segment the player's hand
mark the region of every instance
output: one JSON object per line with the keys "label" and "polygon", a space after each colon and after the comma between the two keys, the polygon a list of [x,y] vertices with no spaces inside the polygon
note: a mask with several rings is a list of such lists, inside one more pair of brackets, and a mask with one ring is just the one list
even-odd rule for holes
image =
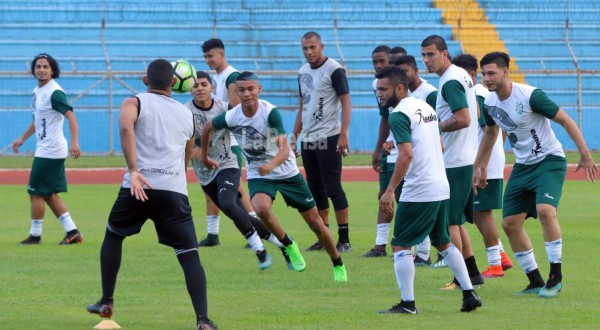
{"label": "player's hand", "polygon": [[18,138],[18,139],[12,142],[11,146],[14,153],[19,153],[18,147],[19,148],[24,142],[24,140],[20,138]]}
{"label": "player's hand", "polygon": [[263,165],[259,167],[258,166],[258,171],[261,176],[267,175],[268,174],[272,172],[273,167],[268,163]]}
{"label": "player's hand", "polygon": [[473,175],[473,188],[476,195],[476,188],[480,188],[482,189],[486,187],[487,187],[488,183],[487,182],[487,167],[485,166],[480,166],[476,165],[474,166]]}
{"label": "player's hand", "polygon": [[131,196],[133,196],[138,200],[144,202],[149,199],[144,190],[144,185],[149,189],[153,189],[149,181],[140,173],[136,171],[132,171],[134,172],[130,172],[130,180],[131,186],[130,188]]}
{"label": "player's hand", "polygon": [[391,141],[387,141],[382,144],[382,150],[386,153],[384,154],[388,155],[390,154],[392,149],[394,149],[394,143]]}
{"label": "player's hand", "polygon": [[201,160],[201,155],[202,149],[198,147],[195,146],[192,150],[191,154],[191,158],[194,160]]}
{"label": "player's hand", "polygon": [[598,170],[598,168],[594,162],[594,161],[589,152],[588,152],[581,155],[581,158],[577,166],[574,171],[576,172],[580,169],[583,168],[585,171],[587,180],[595,183],[596,177]]}
{"label": "player's hand", "polygon": [[218,163],[209,157],[205,158],[207,159],[202,159],[203,164],[207,167],[212,169],[216,169],[219,168],[219,167]]}
{"label": "player's hand", "polygon": [[296,158],[297,158],[301,155],[300,154],[297,149],[297,144],[295,139],[291,139],[289,146],[292,151],[293,151]]}
{"label": "player's hand", "polygon": [[71,143],[71,146],[69,150],[69,154],[75,159],[79,158],[80,154],[81,154],[80,147],[78,143]]}
{"label": "player's hand", "polygon": [[379,206],[381,210],[387,213],[393,213],[394,203],[394,193],[387,190],[386,190],[384,194],[381,197],[379,202]]}
{"label": "player's hand", "polygon": [[382,169],[381,168],[381,158],[382,160],[381,153],[379,152],[374,152],[372,155],[372,167],[377,173],[381,173]]}
{"label": "player's hand", "polygon": [[346,133],[340,133],[337,146],[337,152],[343,156],[347,156],[349,153],[349,141],[348,134]]}

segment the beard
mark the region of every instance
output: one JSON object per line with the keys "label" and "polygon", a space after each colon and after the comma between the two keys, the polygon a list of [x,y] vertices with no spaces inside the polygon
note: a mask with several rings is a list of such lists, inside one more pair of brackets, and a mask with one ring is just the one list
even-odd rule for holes
{"label": "beard", "polygon": [[388,108],[392,107],[394,108],[398,105],[399,101],[398,95],[397,97],[395,90],[393,96],[388,99],[386,103],[385,101],[384,107]]}

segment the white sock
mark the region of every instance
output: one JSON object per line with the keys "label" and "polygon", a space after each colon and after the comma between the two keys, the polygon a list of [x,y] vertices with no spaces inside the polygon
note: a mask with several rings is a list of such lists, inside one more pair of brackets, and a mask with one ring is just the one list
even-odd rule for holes
{"label": "white sock", "polygon": [[554,241],[549,242],[545,242],[546,251],[548,256],[549,262],[552,263],[561,263],[562,261],[562,238],[559,239]]}
{"label": "white sock", "polygon": [[272,234],[271,233],[267,239],[267,241],[280,248],[284,247],[284,245]]}
{"label": "white sock", "polygon": [[383,223],[381,224],[377,224],[377,228],[376,245],[386,245],[388,242],[388,238],[391,224],[389,223]]}
{"label": "white sock", "polygon": [[247,240],[247,241],[255,252],[262,251],[265,249],[264,245],[257,232],[255,231]]}
{"label": "white sock", "polygon": [[504,250],[503,245],[500,239],[499,238],[498,243],[499,251],[502,252],[506,251]]}
{"label": "white sock", "polygon": [[69,232],[73,230],[77,229],[71,217],[69,212],[64,212],[59,218],[59,219],[63,225],[65,232]]}
{"label": "white sock", "polygon": [[248,212],[249,215],[253,217],[257,218],[257,215],[255,211],[250,211],[252,212]]}
{"label": "white sock", "polygon": [[212,234],[217,235],[219,234],[219,226],[220,216],[214,215],[208,215],[207,218],[207,230],[208,234]]}
{"label": "white sock", "polygon": [[428,260],[430,257],[431,242],[429,236],[427,236],[422,242],[417,245],[417,252],[419,257],[424,260]]}
{"label": "white sock", "polygon": [[32,236],[41,237],[42,233],[43,221],[43,219],[33,219],[31,220],[30,235]]}
{"label": "white sock", "polygon": [[413,253],[409,250],[402,250],[394,253],[394,268],[398,286],[401,292],[401,299],[405,301],[414,301],[414,284],[415,268],[413,260]]}
{"label": "white sock", "polygon": [[526,274],[539,268],[536,262],[534,254],[533,249],[530,250],[521,252],[515,252],[515,256],[518,262]]}
{"label": "white sock", "polygon": [[501,261],[500,250],[498,245],[486,248],[486,252],[489,265],[492,266],[496,266],[501,265]]}
{"label": "white sock", "polygon": [[449,248],[443,251],[440,251],[440,253],[443,257],[445,261],[451,269],[454,275],[458,281],[460,285],[462,290],[471,290],[473,289],[465,262],[463,257],[456,247],[452,244]]}

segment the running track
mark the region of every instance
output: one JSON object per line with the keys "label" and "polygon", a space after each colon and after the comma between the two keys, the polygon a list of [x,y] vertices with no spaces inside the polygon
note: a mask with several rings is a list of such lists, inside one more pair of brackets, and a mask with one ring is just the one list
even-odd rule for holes
{"label": "running track", "polygon": [[[66,169],[67,178],[68,184],[121,184],[125,169],[103,169]],[[378,182],[378,174],[370,167],[344,167],[342,174],[342,181],[347,182]],[[28,183],[30,169],[0,169],[0,184],[13,184],[24,185]],[[574,173],[575,165],[569,165],[567,172],[567,180],[586,180],[585,174],[583,170]],[[192,170],[188,169],[187,176],[188,183],[198,183]],[[504,177],[508,178],[513,167],[510,166],[505,167]],[[300,170],[304,174],[302,167]]]}

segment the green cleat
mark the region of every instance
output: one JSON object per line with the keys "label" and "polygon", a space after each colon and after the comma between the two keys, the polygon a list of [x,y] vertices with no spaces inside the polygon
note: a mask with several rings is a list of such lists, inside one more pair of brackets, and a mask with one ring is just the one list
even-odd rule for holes
{"label": "green cleat", "polygon": [[525,289],[518,293],[520,295],[526,295],[531,294],[538,295],[543,286],[534,286],[536,285],[529,284]]}
{"label": "green cleat", "polygon": [[260,270],[264,270],[269,268],[272,264],[272,259],[270,255],[265,250],[261,251],[256,253],[256,254],[258,258],[259,262],[258,266]]}
{"label": "green cleat", "polygon": [[299,272],[303,271],[305,268],[305,263],[304,259],[301,254],[297,243],[294,240],[291,245],[285,247],[285,251],[289,257],[293,270]]}
{"label": "green cleat", "polygon": [[561,290],[562,288],[562,282],[558,282],[557,284],[550,288],[546,287],[548,286],[546,285],[539,290],[539,296],[545,298],[552,298],[556,297]]}
{"label": "green cleat", "polygon": [[334,281],[339,282],[346,282],[348,281],[346,267],[345,269],[345,265],[340,265],[342,266],[334,266],[333,270],[334,276]]}

